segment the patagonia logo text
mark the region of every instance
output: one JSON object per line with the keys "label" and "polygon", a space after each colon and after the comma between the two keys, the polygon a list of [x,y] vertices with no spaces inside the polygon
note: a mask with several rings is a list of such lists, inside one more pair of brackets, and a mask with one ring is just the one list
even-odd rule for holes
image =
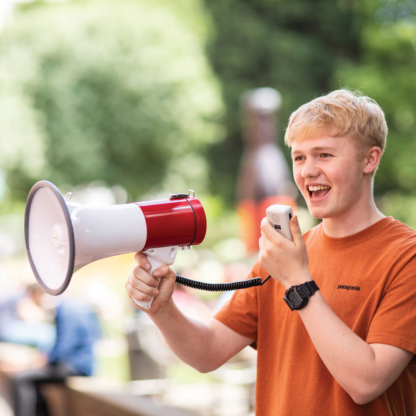
{"label": "patagonia logo text", "polygon": [[360,291],[360,287],[356,286],[340,285],[338,285],[337,289],[342,289],[351,290]]}

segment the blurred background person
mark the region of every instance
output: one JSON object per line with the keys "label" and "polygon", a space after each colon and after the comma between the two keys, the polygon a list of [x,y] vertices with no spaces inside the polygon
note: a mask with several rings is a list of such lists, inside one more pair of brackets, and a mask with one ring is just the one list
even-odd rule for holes
{"label": "blurred background person", "polygon": [[0,342],[6,342],[25,345],[34,347],[46,354],[50,351],[54,344],[56,335],[55,327],[53,323],[52,300],[36,283],[28,286],[26,290],[13,292],[4,298],[0,303]]}
{"label": "blurred background person", "polygon": [[[100,330],[96,316],[88,306],[82,302],[71,298],[61,298],[55,310],[56,336],[55,344],[45,359],[44,365],[15,374],[12,378],[12,386],[14,398],[14,406],[15,416],[35,416],[38,400],[41,396],[39,386],[43,383],[51,383],[62,382],[69,376],[89,376],[93,373],[94,359],[94,343],[100,338]],[[32,298],[41,308],[41,301],[44,291],[39,285],[31,289]]]}

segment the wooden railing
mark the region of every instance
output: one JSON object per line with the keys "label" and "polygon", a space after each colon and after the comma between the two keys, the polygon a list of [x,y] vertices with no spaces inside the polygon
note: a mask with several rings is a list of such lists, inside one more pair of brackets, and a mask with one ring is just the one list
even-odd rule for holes
{"label": "wooden railing", "polygon": [[70,377],[65,384],[60,385],[58,384],[43,385],[42,392],[45,397],[52,416],[72,416],[76,415],[95,416],[195,416],[195,414],[185,410],[169,406],[157,404],[151,398],[144,396],[135,396],[126,392],[124,387],[115,383],[110,383],[106,386],[102,381],[91,378]]}
{"label": "wooden railing", "polygon": [[[166,391],[164,380],[143,381],[135,381],[127,383],[116,382],[92,377],[68,377],[64,383],[57,383],[43,384],[41,390],[45,398],[51,416],[194,416],[196,414],[182,409],[155,403],[148,394],[157,394]],[[13,407],[13,401],[11,379],[21,364],[23,369],[31,362],[36,360],[37,351],[31,348],[10,344],[0,343],[0,394],[2,398],[2,405],[9,407],[10,411]]]}

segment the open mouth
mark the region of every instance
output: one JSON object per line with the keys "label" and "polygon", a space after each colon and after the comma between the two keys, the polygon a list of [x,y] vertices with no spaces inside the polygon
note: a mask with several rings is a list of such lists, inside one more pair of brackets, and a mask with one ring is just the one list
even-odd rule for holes
{"label": "open mouth", "polygon": [[318,185],[316,186],[309,186],[307,187],[310,199],[319,199],[323,198],[326,194],[328,194],[331,188],[331,187],[324,185]]}

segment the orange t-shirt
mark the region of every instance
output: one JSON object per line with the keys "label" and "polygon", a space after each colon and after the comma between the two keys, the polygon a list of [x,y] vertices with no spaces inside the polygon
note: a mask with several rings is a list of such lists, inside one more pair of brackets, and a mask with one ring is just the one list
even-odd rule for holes
{"label": "orange t-shirt", "polygon": [[[271,279],[263,286],[237,291],[232,298],[214,317],[236,332],[255,341],[258,352],[256,395],[256,415],[262,416],[375,415],[416,415],[416,361],[415,357],[389,389],[376,399],[365,405],[357,405],[330,374],[317,352],[297,312],[291,312],[283,300],[285,288],[275,280]],[[381,343],[396,346],[416,354],[416,233],[392,217],[387,217],[359,233],[343,238],[332,238],[325,235],[321,224],[304,234],[309,258],[309,269],[322,294],[335,313],[357,334],[368,343]],[[248,278],[260,276],[266,278],[268,273],[255,264]]]}

